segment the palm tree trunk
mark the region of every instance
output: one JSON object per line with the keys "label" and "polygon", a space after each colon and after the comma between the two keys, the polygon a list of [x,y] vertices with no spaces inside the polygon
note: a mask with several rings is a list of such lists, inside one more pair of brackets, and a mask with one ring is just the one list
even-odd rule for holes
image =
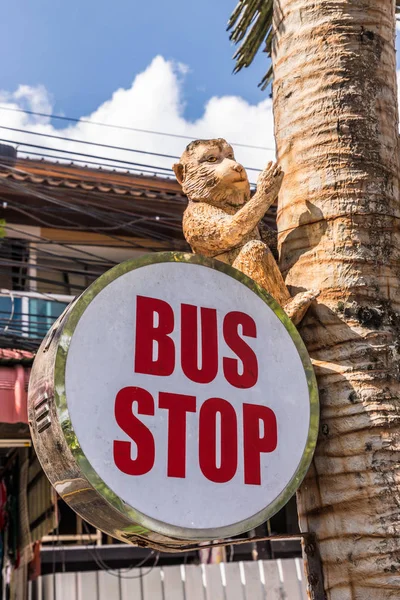
{"label": "palm tree trunk", "polygon": [[302,323],[301,332],[315,365],[321,400],[321,429],[313,465],[298,494],[299,516],[302,530],[316,533],[323,564],[325,590],[329,600],[377,600],[400,599],[400,224],[397,97],[395,43],[395,0],[275,0],[274,15],[275,35],[273,45],[274,79],[273,92],[278,159],[286,175],[279,198],[278,222],[281,269],[292,292],[319,287],[321,295]]}

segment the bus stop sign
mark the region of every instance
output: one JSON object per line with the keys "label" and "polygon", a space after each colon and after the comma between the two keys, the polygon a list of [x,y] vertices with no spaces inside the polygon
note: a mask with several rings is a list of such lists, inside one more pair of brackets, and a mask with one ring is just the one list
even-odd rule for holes
{"label": "bus stop sign", "polygon": [[160,253],[125,262],[105,273],[68,307],[45,338],[34,362],[29,389],[29,418],[36,451],[46,473],[59,495],[79,514],[96,527],[123,541],[174,548],[190,542],[223,539],[254,529],[280,509],[288,501],[301,483],[312,458],[318,429],[318,403],[316,383],[311,363],[297,330],[276,302],[245,275],[223,263],[188,254]]}

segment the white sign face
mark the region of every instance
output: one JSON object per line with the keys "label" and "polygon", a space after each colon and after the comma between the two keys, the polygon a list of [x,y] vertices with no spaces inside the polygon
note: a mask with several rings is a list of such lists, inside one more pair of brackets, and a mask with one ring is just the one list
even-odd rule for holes
{"label": "white sign face", "polygon": [[72,425],[82,450],[92,467],[110,489],[127,504],[144,515],[168,525],[195,530],[225,527],[249,519],[273,503],[289,484],[298,469],[308,442],[310,423],[310,394],[305,371],[299,352],[287,329],[269,306],[247,286],[222,271],[184,262],[161,262],[128,271],[103,288],[87,306],[74,331],[67,357],[65,379],[67,403]]}

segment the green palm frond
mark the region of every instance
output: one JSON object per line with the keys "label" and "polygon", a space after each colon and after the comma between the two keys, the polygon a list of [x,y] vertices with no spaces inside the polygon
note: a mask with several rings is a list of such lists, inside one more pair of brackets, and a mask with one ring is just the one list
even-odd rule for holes
{"label": "green palm frond", "polygon": [[[241,44],[233,57],[236,62],[234,69],[234,73],[239,72],[242,68],[247,67],[251,64],[256,54],[262,45],[265,44],[264,50],[270,57],[273,35],[272,28],[273,0],[240,0],[229,20],[227,30],[231,31],[230,36],[230,40],[235,44]],[[259,85],[263,91],[270,83],[273,73],[272,64]],[[400,0],[396,0],[396,13],[400,13]]]}
{"label": "green palm frond", "polygon": [[[231,30],[230,36],[230,40],[236,44],[242,43],[233,57],[236,62],[234,70],[235,73],[250,65],[264,41],[266,45],[265,50],[270,54],[272,38],[272,26],[273,0],[239,0],[239,3],[232,14],[229,20],[227,30]],[[272,77],[272,66],[259,84],[264,90]]]}

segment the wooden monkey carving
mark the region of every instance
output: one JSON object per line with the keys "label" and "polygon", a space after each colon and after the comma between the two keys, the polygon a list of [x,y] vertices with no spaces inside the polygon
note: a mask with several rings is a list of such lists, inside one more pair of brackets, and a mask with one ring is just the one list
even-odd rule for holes
{"label": "wooden monkey carving", "polygon": [[173,166],[176,177],[189,201],[183,217],[183,229],[184,235],[193,252],[228,263],[254,280],[272,296],[283,308],[295,325],[300,322],[312,301],[319,295],[317,291],[302,292],[291,298],[277,264],[269,248],[260,238],[259,223],[278,195],[283,177],[283,173],[278,165],[270,163],[258,178],[256,193],[251,197],[249,183],[245,169],[235,159],[232,147],[223,139],[197,140],[190,143],[182,155],[179,163]]}

